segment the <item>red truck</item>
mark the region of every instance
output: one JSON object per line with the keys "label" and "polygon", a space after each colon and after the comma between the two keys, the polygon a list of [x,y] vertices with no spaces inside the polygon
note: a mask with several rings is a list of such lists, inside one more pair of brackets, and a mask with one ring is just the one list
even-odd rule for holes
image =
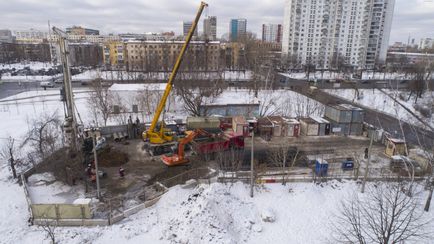
{"label": "red truck", "polygon": [[242,135],[238,135],[231,133],[225,133],[218,137],[212,138],[213,137],[201,138],[195,140],[191,143],[194,151],[199,154],[209,154],[221,151],[225,151],[232,148],[236,149],[240,149],[244,148],[244,138]]}

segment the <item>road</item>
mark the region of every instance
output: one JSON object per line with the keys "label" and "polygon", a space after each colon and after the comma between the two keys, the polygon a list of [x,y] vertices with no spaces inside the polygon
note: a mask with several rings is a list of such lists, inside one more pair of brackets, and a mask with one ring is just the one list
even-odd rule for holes
{"label": "road", "polygon": [[[399,120],[392,116],[383,113],[365,106],[360,105],[333,95],[327,93],[319,89],[312,93],[309,92],[309,88],[306,82],[304,86],[298,86],[294,88],[294,91],[309,97],[322,103],[325,104],[350,103],[354,105],[362,108],[366,111],[365,116],[365,122],[370,124],[378,128],[382,128],[393,136],[403,138],[403,137]],[[405,138],[409,143],[416,145],[421,145],[427,148],[432,148],[434,145],[434,132],[416,126],[407,122],[401,121],[402,131],[404,132]]]}

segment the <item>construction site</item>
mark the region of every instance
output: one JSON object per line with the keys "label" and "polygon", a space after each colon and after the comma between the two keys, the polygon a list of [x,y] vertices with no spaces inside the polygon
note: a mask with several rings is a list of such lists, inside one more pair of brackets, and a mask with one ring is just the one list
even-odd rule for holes
{"label": "construction site", "polygon": [[[124,240],[132,240],[141,233],[155,229],[149,241],[160,240],[172,243],[238,243],[252,241],[251,236],[260,236],[269,223],[283,219],[290,225],[293,216],[307,220],[303,228],[314,228],[309,222],[327,226],[327,215],[322,213],[322,200],[330,198],[323,207],[331,209],[342,204],[338,200],[355,191],[375,188],[383,182],[409,183],[410,187],[400,190],[410,197],[412,188],[433,192],[433,162],[432,149],[434,142],[433,121],[398,97],[407,95],[409,91],[402,88],[400,92],[388,90],[387,86],[405,86],[404,82],[382,83],[355,81],[350,78],[311,80],[307,70],[307,79],[297,79],[278,68],[272,51],[246,50],[246,59],[253,54],[256,66],[233,79],[231,72],[227,78],[217,71],[191,71],[191,54],[197,50],[188,47],[194,42],[194,34],[208,4],[201,2],[194,19],[182,44],[170,73],[149,72],[149,80],[136,71],[134,81],[104,77],[89,80],[73,81],[72,70],[81,70],[71,64],[68,35],[56,26],[52,28],[60,53],[61,67],[49,72],[62,72],[62,76],[41,82],[39,89],[5,96],[0,92],[0,111],[11,118],[1,125],[12,135],[19,135],[17,128],[28,128],[27,134],[16,142],[24,156],[16,157],[12,153],[16,139],[9,139],[10,164],[13,176],[24,190],[26,218],[30,226],[77,228],[70,232],[62,230],[65,240],[75,239],[74,231],[86,233],[82,243],[93,243],[91,236],[101,230],[83,231],[82,227],[105,227],[130,234]],[[275,200],[285,207],[293,198],[298,206],[306,205],[316,216],[303,216],[305,209],[294,215],[261,209]],[[115,242],[116,238],[107,233],[101,243]],[[205,226],[202,234],[194,235],[194,225]],[[140,224],[149,220],[144,230],[135,229],[132,223]],[[162,212],[174,214],[179,208],[181,220]],[[306,243],[307,233],[303,240],[291,239],[295,243]],[[252,203],[254,194],[259,194],[259,203]],[[160,218],[164,219],[164,225],[155,230]],[[30,113],[41,116],[32,120]],[[431,196],[424,210],[430,207]]]}
{"label": "construction site", "polygon": [[[93,127],[83,127],[80,112],[77,108],[71,79],[66,34],[54,26],[53,31],[58,35],[63,67],[63,86],[61,94],[65,116],[62,126],[64,142],[62,147],[22,174],[22,178],[28,200],[32,223],[41,224],[48,219],[62,225],[110,225],[142,209],[152,205],[170,188],[177,185],[217,182],[242,182],[254,184],[285,182],[326,182],[332,180],[385,181],[403,178],[414,181],[430,174],[432,169],[429,159],[421,156],[420,149],[407,144],[402,138],[396,138],[390,133],[367,122],[367,111],[353,104],[332,100],[316,105],[323,110],[321,115],[289,117],[282,114],[262,115],[267,97],[256,98],[250,103],[231,103],[231,98],[222,96],[223,103],[202,105],[199,109],[208,112],[209,116],[196,117],[179,114],[169,116],[170,109],[167,102],[177,105],[172,90],[177,81],[177,75],[197,24],[206,5],[202,2],[167,82],[159,86],[163,88],[152,114],[142,115],[137,105],[133,105],[130,111],[119,111],[119,106],[112,106],[107,116],[123,114],[126,119],[123,124]],[[50,185],[59,181],[72,187],[69,192],[64,192],[65,198],[62,202],[44,202],[31,195],[37,195],[41,182]],[[308,85],[304,96],[312,98],[318,95],[317,90]],[[93,85],[97,87],[114,85],[95,80]],[[296,88],[301,95],[304,88]],[[51,180],[40,178],[46,174]],[[194,81],[190,89],[195,89]]]}

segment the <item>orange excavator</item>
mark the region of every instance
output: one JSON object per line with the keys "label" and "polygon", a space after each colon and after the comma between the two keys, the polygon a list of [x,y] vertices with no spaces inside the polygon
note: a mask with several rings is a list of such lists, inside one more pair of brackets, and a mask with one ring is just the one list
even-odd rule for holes
{"label": "orange excavator", "polygon": [[178,150],[177,154],[174,154],[170,156],[164,155],[163,154],[161,158],[164,164],[168,166],[175,166],[188,163],[189,159],[185,157],[185,152],[184,150],[186,145],[196,138],[196,137],[200,135],[207,136],[211,137],[213,135],[208,132],[202,129],[197,129],[193,131],[186,132],[187,136],[180,140],[178,146]]}

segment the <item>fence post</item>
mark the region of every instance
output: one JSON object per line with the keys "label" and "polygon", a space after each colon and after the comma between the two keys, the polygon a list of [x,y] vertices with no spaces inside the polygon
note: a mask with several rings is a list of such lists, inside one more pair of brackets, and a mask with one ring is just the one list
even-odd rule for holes
{"label": "fence post", "polygon": [[60,217],[59,205],[57,204],[53,205],[55,206],[56,219],[60,219],[61,215]]}

